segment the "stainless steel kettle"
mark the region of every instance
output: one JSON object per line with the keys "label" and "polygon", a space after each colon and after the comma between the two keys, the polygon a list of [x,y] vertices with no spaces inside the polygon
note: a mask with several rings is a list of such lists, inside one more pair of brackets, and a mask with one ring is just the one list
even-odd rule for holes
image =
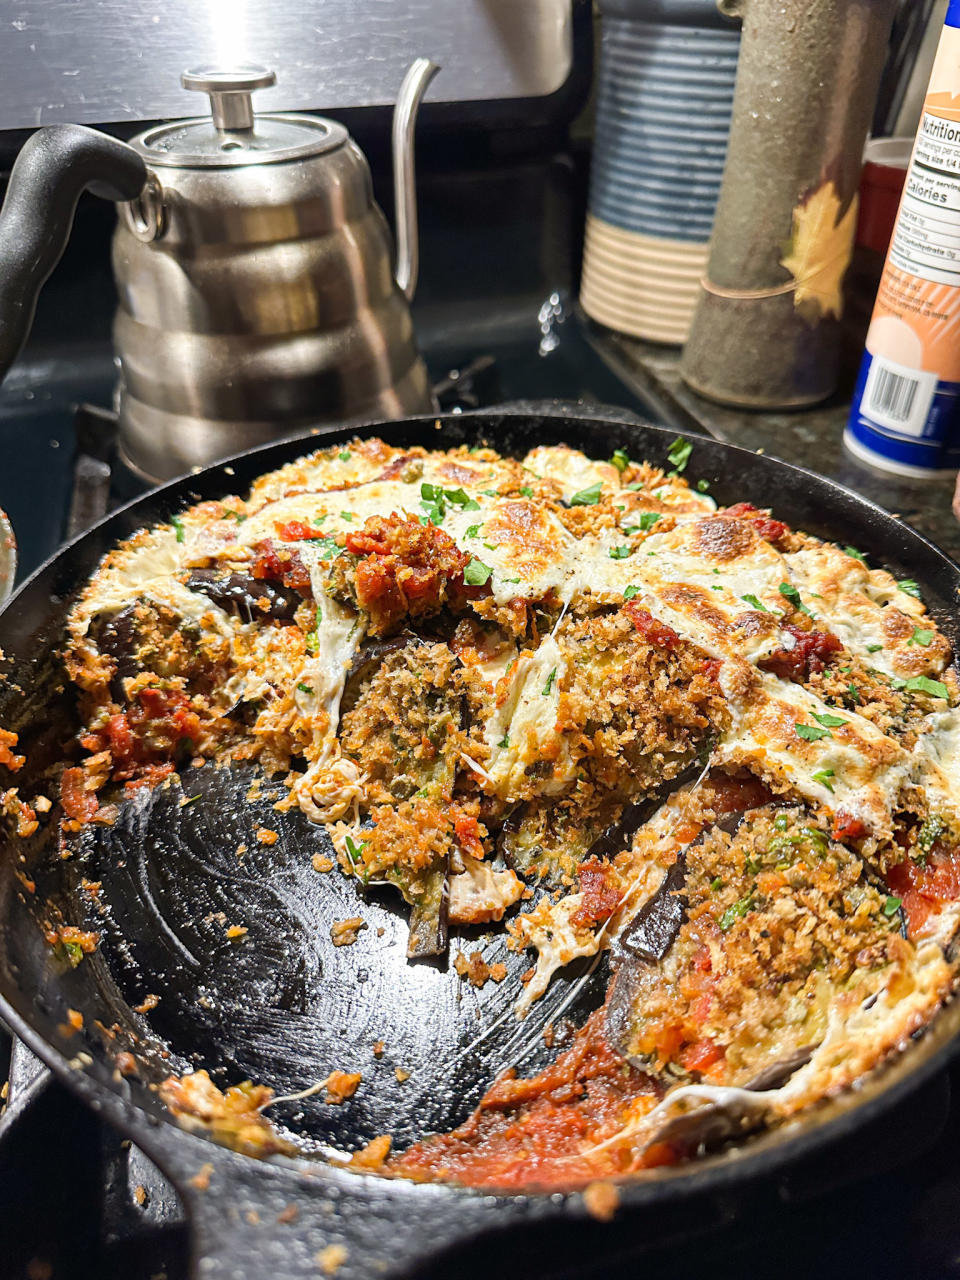
{"label": "stainless steel kettle", "polygon": [[341,124],[317,116],[253,113],[251,94],[277,78],[264,68],[202,69],[183,74],[183,87],[209,93],[212,116],[157,126],[124,144],[81,126],[53,126],[33,134],[16,160],[0,218],[0,375],[12,364],[29,329],[37,293],[64,249],[78,196],[85,186],[120,203],[112,256],[119,297],[114,333],[119,369],[120,448],[130,466],[151,480],[165,479],[244,448],[319,424],[431,411],[434,400],[416,348],[408,305],[417,279],[417,229],[412,136],[417,107],[437,66],[422,58],[411,65],[397,98],[393,130],[397,239],[395,271],[389,229],[373,198],[368,164]]}

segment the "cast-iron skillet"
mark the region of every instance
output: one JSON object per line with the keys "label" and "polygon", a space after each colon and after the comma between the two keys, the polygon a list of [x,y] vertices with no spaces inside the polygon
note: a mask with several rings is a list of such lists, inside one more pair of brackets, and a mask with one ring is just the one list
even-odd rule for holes
{"label": "cast-iron skillet", "polygon": [[[449,1270],[445,1250],[469,1248],[473,1261],[510,1231],[509,1254],[533,1274],[584,1256],[609,1258],[628,1241],[691,1228],[814,1149],[850,1142],[857,1131],[940,1066],[953,1046],[960,1010],[955,1001],[901,1058],[864,1085],[787,1127],[688,1167],[652,1171],[621,1186],[621,1211],[612,1225],[589,1219],[581,1194],[487,1194],[350,1173],[316,1157],[255,1162],[177,1126],[149,1088],[172,1071],[205,1065],[222,1084],[249,1077],[285,1093],[305,1088],[336,1067],[363,1072],[361,1090],[339,1109],[314,1098],[276,1108],[274,1117],[309,1146],[351,1150],[381,1132],[393,1133],[397,1146],[464,1119],[498,1070],[516,1061],[529,1073],[548,1059],[540,1034],[551,1019],[581,1018],[602,999],[606,962],[591,976],[563,976],[522,1025],[510,1013],[528,957],[504,952],[502,937],[474,931],[454,945],[507,961],[508,980],[475,990],[459,981],[450,964],[405,961],[405,912],[387,891],[370,891],[365,901],[341,875],[314,872],[310,855],[329,848],[324,832],[296,814],[276,814],[268,796],[248,804],[249,771],[186,769],[181,789],[141,791],[114,826],[83,833],[60,849],[54,821],[29,840],[7,839],[0,869],[0,1015],[72,1090],[139,1145],[176,1185],[191,1222],[195,1276],[316,1277],[318,1251],[334,1243],[347,1248],[339,1278]],[[59,759],[74,730],[73,708],[54,655],[70,599],[115,542],[197,500],[245,492],[251,481],[321,443],[309,437],[264,447],[146,494],[67,546],[25,584],[0,615],[0,641],[10,674],[0,694],[0,724],[21,730],[30,762],[11,782],[27,798],[44,789],[42,769]],[[753,501],[799,529],[860,547],[875,564],[918,580],[929,608],[956,649],[960,569],[918,534],[840,486],[785,463],[698,438],[686,474],[707,480],[718,502]],[[567,412],[568,416],[502,412],[406,420],[369,429],[393,444],[441,447],[484,441],[518,456],[540,443],[566,443],[602,459],[617,449],[663,464],[674,433]],[[52,901],[67,921],[101,933],[100,948],[73,970],[56,959],[38,927]],[[328,931],[333,920],[359,914],[369,923],[354,946],[334,949]],[[120,1077],[114,1059],[120,1050],[134,1053],[139,1073]],[[67,1009],[83,1013],[83,1030],[68,1035]],[[260,825],[281,833],[273,847],[255,840]],[[350,439],[351,429],[324,431],[323,444]],[[230,923],[250,930],[240,943],[226,938]],[[97,899],[81,888],[81,878],[103,882]],[[160,997],[152,1013],[135,1011],[149,993]]]}

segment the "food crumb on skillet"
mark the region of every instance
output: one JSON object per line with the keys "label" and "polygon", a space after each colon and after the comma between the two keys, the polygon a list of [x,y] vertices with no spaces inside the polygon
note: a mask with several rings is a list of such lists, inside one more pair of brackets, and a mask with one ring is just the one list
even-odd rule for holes
{"label": "food crumb on skillet", "polygon": [[349,1073],[335,1068],[327,1078],[324,1102],[333,1105],[340,1105],[354,1095],[362,1082],[363,1078],[362,1073]]}
{"label": "food crumb on skillet", "polygon": [[360,931],[368,927],[366,921],[360,916],[337,921],[332,924],[330,931],[331,939],[335,947],[341,947],[353,945],[357,940]]}
{"label": "food crumb on skillet", "polygon": [[276,844],[279,838],[278,832],[272,829],[260,827],[256,830],[255,834],[259,843],[268,846],[272,846]]}
{"label": "food crumb on skillet", "polygon": [[605,1180],[596,1180],[587,1184],[583,1192],[583,1199],[584,1205],[590,1215],[600,1221],[607,1222],[613,1219],[619,1207],[620,1201],[619,1191],[613,1183]]}
{"label": "food crumb on skillet", "polygon": [[326,1276],[334,1276],[346,1261],[349,1255],[346,1247],[341,1244],[331,1244],[318,1251],[314,1256],[315,1263]]}

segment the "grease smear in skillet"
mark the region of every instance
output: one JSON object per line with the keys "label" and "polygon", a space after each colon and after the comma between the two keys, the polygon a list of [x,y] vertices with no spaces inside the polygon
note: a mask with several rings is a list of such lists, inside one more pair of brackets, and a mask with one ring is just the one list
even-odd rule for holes
{"label": "grease smear in skillet", "polygon": [[[120,546],[105,559],[70,615],[66,666],[81,695],[83,762],[63,771],[60,801],[67,830],[111,818],[125,788],[160,784],[185,760],[255,760],[287,788],[279,807],[296,807],[331,831],[341,873],[358,881],[355,929],[362,927],[364,885],[392,884],[409,905],[409,957],[442,954],[450,927],[502,921],[505,945],[535,958],[514,996],[520,1018],[568,962],[612,948],[616,960],[605,1004],[538,1078],[500,1077],[466,1125],[391,1157],[386,1136],[354,1160],[361,1168],[480,1185],[560,1185],[675,1161],[788,1116],[856,1082],[927,1023],[955,986],[951,945],[960,917],[960,691],[948,644],[926,613],[916,583],[895,580],[858,549],[822,543],[745,503],[719,510],[702,483],[687,484],[690,445],[675,441],[666,470],[618,454],[600,463],[566,447],[538,447],[520,462],[486,449],[431,453],[368,440],[318,453],[259,479],[249,497],[204,503]],[[247,1085],[222,1093],[200,1072],[168,1081],[163,1094],[178,1115],[256,1153],[280,1147],[260,1110],[270,1091]],[[9,791],[4,802],[26,833],[36,817]],[[464,981],[502,981],[496,965],[465,970]],[[3,762],[17,762],[15,740],[3,735]],[[56,932],[56,946],[83,945]]]}

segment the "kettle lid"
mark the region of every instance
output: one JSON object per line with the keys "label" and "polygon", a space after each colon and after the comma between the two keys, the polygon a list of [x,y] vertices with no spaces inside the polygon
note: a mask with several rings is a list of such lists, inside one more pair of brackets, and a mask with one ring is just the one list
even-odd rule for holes
{"label": "kettle lid", "polygon": [[347,130],[335,122],[318,117],[288,114],[254,114],[251,92],[276,84],[275,72],[259,66],[245,65],[230,67],[202,67],[183,72],[180,80],[184,88],[208,93],[212,115],[156,126],[137,136],[131,143],[151,165],[189,167],[235,167],[280,162],[320,154],[341,147],[348,138]]}

